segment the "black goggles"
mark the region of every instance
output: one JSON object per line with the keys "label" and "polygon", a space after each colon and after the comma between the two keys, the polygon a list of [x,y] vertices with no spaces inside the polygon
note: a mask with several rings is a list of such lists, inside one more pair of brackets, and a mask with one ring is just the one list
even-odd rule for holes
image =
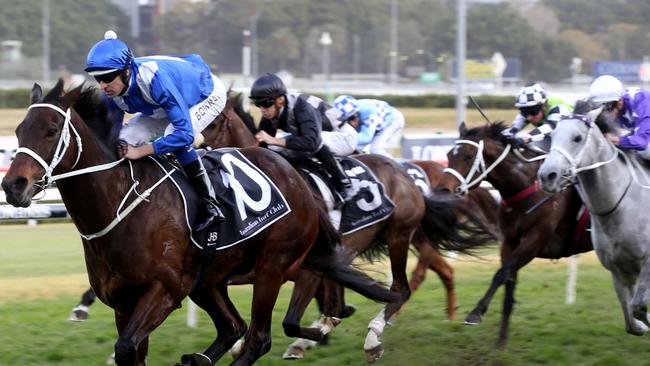
{"label": "black goggles", "polygon": [[98,75],[94,75],[95,80],[99,83],[102,82],[107,84],[111,82],[124,71],[122,70],[117,70],[106,74]]}
{"label": "black goggles", "polygon": [[614,101],[604,104],[603,109],[606,112],[611,112],[615,109],[616,109],[618,105],[618,101]]}
{"label": "black goggles", "polygon": [[275,98],[268,98],[264,99],[256,99],[253,101],[254,105],[260,108],[268,108],[275,104]]}
{"label": "black goggles", "polygon": [[540,105],[534,105],[536,106],[524,107],[520,108],[520,113],[525,117],[529,116],[530,115],[536,115],[542,110],[542,106]]}

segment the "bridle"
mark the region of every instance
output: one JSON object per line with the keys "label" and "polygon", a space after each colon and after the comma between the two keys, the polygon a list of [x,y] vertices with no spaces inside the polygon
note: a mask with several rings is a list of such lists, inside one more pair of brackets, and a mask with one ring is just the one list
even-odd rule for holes
{"label": "bridle", "polygon": [[[44,175],[34,183],[43,189],[52,186],[55,181],[69,177],[109,169],[117,165],[124,160],[123,158],[111,163],[99,165],[77,170],[72,170],[79,162],[83,149],[83,145],[79,134],[74,126],[71,122],[71,111],[69,107],[65,112],[59,107],[55,105],[47,103],[36,103],[29,106],[28,110],[35,108],[49,108],[54,110],[63,116],[64,120],[59,139],[52,160],[49,164],[37,153],[31,149],[26,147],[20,147],[16,150],[16,154],[23,153],[30,156],[44,168]],[[71,136],[70,129],[74,133],[77,146],[77,155],[74,163],[69,172],[52,176],[54,170],[62,160],[70,144]]]}
{"label": "bridle", "polygon": [[478,150],[470,169],[465,177],[457,171],[452,168],[447,168],[443,169],[443,173],[448,173],[454,176],[459,181],[460,185],[455,189],[455,193],[462,196],[466,195],[471,188],[478,186],[483,179],[506,158],[512,147],[511,144],[506,145],[503,151],[491,165],[486,168],[485,160],[483,155],[484,145],[484,141],[480,139],[478,143],[471,140],[462,139],[455,141],[455,149],[463,144],[473,146]]}

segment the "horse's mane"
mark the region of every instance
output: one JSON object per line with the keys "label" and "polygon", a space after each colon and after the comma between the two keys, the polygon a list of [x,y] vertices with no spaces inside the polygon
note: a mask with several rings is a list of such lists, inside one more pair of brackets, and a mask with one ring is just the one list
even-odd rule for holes
{"label": "horse's mane", "polygon": [[[103,150],[112,158],[116,158],[115,146],[117,146],[119,129],[114,128],[114,121],[116,117],[110,110],[99,89],[85,82],[74,90],[80,89],[79,95],[72,107],[86,124],[97,138]],[[58,82],[52,90],[43,98],[43,102],[54,102],[58,101],[66,94],[63,89],[63,82]]]}
{"label": "horse's mane", "polygon": [[476,136],[479,137],[486,137],[498,141],[502,141],[503,139],[502,131],[506,129],[505,121],[500,120],[500,121],[493,122],[488,124],[473,128],[467,130],[464,135],[466,137]]}
{"label": "horse's mane", "polygon": [[232,105],[236,114],[240,117],[246,126],[250,131],[253,135],[257,133],[257,128],[255,124],[253,116],[247,111],[244,109],[242,101],[242,94],[230,91],[229,92],[229,101],[232,97]]}

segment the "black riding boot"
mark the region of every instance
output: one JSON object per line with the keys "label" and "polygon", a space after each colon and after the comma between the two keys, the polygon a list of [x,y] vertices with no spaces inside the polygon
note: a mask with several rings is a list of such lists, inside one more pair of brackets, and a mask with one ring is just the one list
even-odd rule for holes
{"label": "black riding boot", "polygon": [[202,163],[201,158],[198,159],[183,167],[189,178],[190,182],[196,191],[203,204],[204,210],[204,219],[193,228],[194,231],[201,231],[208,227],[215,221],[222,221],[226,219],[220,208],[220,205],[216,197],[213,186],[209,179],[208,175]]}
{"label": "black riding boot", "polygon": [[313,155],[322,163],[323,166],[331,176],[335,187],[345,202],[346,201],[352,199],[354,195],[354,191],[350,179],[329,149],[325,144]]}

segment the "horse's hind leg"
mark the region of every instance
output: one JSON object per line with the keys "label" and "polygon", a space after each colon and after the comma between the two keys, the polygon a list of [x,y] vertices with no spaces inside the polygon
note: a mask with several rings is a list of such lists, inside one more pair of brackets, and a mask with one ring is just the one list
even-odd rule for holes
{"label": "horse's hind leg", "polygon": [[198,364],[207,357],[212,364],[218,361],[236,342],[239,338],[245,334],[247,327],[245,321],[242,319],[228,295],[226,283],[221,283],[213,287],[208,285],[197,289],[190,295],[192,300],[200,307],[206,311],[212,320],[217,330],[217,336],[213,343],[201,354],[186,354],[181,357],[181,365],[188,366]]}

